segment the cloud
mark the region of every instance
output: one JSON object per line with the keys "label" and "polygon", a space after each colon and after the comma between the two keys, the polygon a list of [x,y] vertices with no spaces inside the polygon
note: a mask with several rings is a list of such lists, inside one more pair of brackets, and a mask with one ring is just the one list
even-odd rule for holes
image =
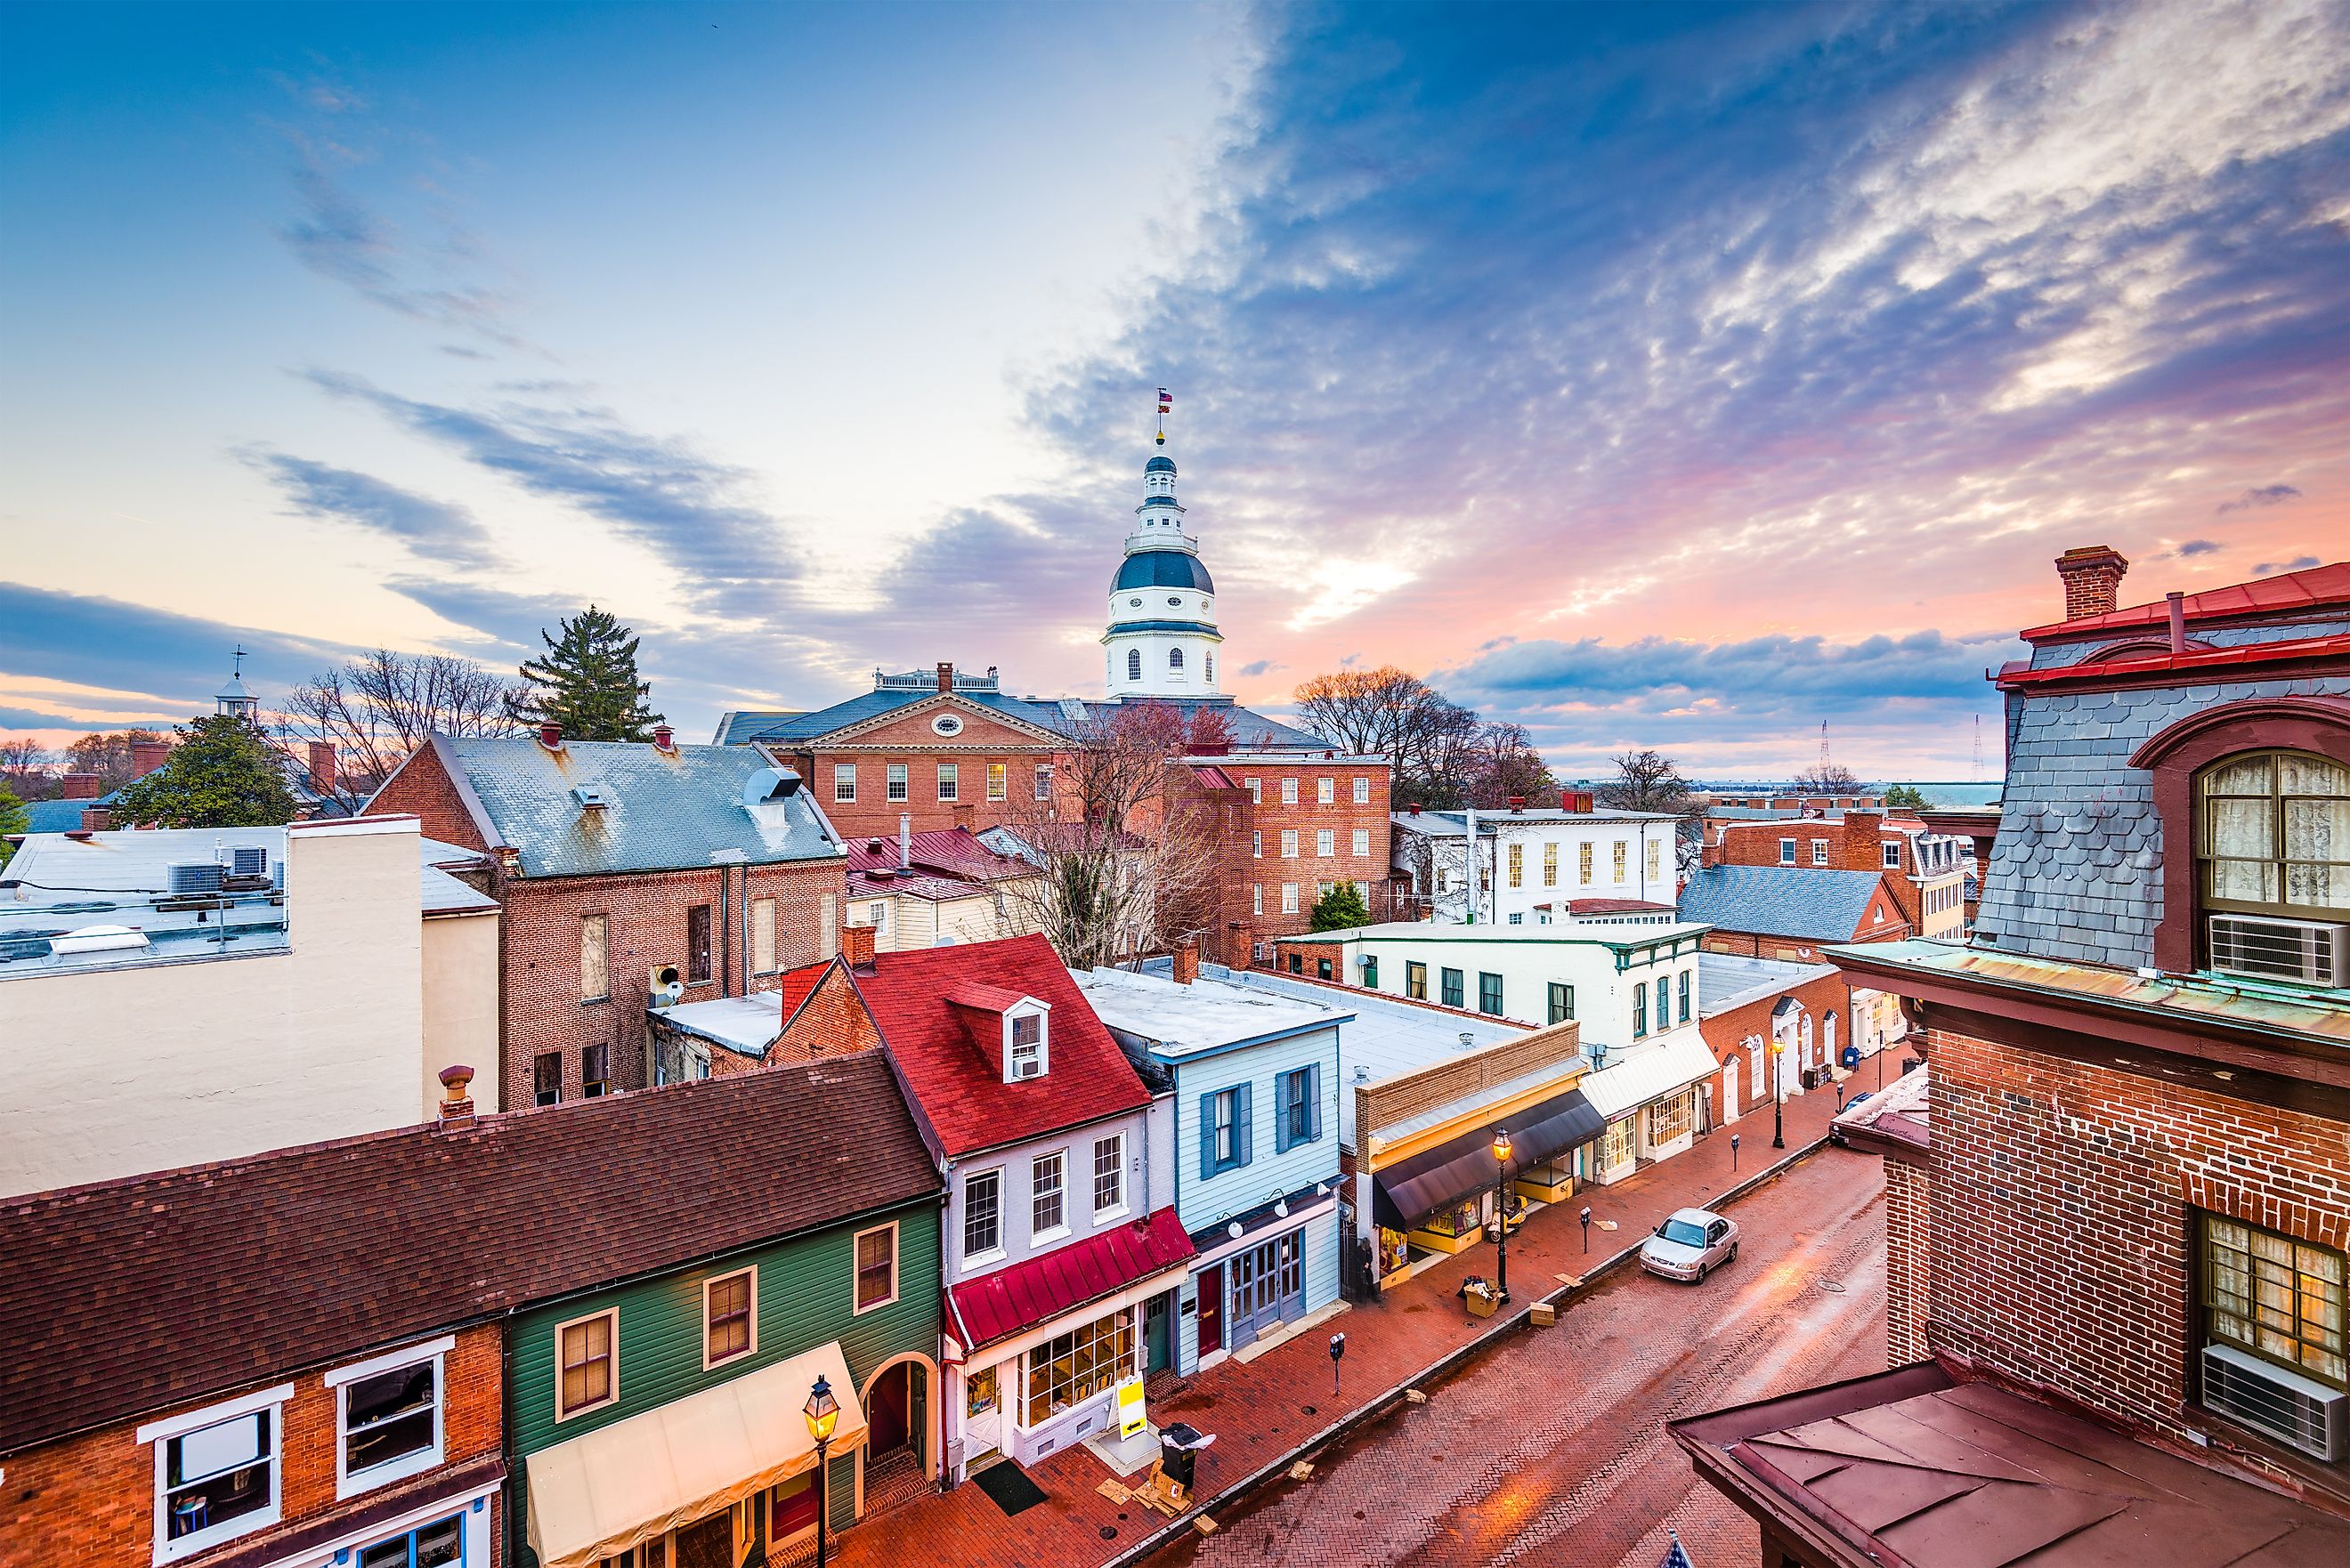
{"label": "cloud", "polygon": [[2272,506],[2300,498],[2303,493],[2297,487],[2283,483],[2256,488],[2248,488],[2235,499],[2220,504],[2215,511],[2221,514],[2244,510]]}
{"label": "cloud", "polygon": [[1238,672],[1241,677],[1253,679],[1263,677],[1287,666],[1270,659],[1259,659],[1241,667]]}
{"label": "cloud", "polygon": [[2176,555],[2183,558],[2219,553],[2224,546],[2215,541],[2197,539],[2184,542],[2177,548]]}
{"label": "cloud", "polygon": [[0,671],[39,674],[51,680],[151,698],[166,710],[192,714],[211,711],[212,697],[231,671],[233,649],[243,645],[247,680],[264,693],[287,688],[361,650],[349,645],[291,636],[253,625],[206,618],[105,598],[0,582]]}
{"label": "cloud", "polygon": [[348,523],[411,546],[423,560],[460,569],[478,569],[498,566],[500,559],[487,531],[466,507],[427,498],[369,475],[265,449],[243,449],[238,456],[269,478],[293,504],[290,514]]}
{"label": "cloud", "polygon": [[2261,563],[2252,569],[2256,576],[2270,575],[2278,571],[2295,572],[2314,568],[2324,564],[2319,557],[2313,556],[2303,556],[2284,563]]}

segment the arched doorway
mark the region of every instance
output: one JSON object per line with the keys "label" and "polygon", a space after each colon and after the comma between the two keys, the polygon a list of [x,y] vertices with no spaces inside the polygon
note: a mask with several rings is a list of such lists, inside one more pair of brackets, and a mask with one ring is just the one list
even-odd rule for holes
{"label": "arched doorway", "polygon": [[1721,1120],[1725,1125],[1738,1120],[1740,1114],[1739,1067],[1737,1056],[1733,1054],[1724,1061],[1721,1076],[1723,1107]]}
{"label": "arched doorway", "polygon": [[869,1376],[858,1395],[868,1422],[867,1442],[857,1451],[857,1515],[861,1518],[869,1506],[886,1506],[923,1490],[937,1470],[941,1417],[937,1367],[931,1358],[919,1353],[904,1353],[885,1362]]}

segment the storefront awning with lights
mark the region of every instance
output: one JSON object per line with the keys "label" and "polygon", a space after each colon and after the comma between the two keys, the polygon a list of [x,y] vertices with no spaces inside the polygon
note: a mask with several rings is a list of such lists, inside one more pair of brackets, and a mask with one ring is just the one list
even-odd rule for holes
{"label": "storefront awning with lights", "polygon": [[[1372,1173],[1372,1211],[1377,1223],[1393,1231],[1410,1231],[1457,1202],[1495,1188],[1501,1172],[1492,1150],[1493,1126],[1479,1127]],[[1544,1163],[1597,1137],[1607,1121],[1578,1088],[1513,1115],[1509,1120],[1513,1172]]]}

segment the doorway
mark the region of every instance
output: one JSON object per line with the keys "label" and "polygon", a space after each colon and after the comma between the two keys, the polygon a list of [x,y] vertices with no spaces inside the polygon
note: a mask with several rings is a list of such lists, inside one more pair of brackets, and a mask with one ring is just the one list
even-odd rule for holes
{"label": "doorway", "polygon": [[1736,1055],[1732,1054],[1725,1060],[1722,1072],[1722,1092],[1723,1108],[1721,1121],[1724,1126],[1736,1122],[1740,1116],[1739,1064]]}
{"label": "doorway", "polygon": [[973,1464],[999,1449],[1002,1440],[1002,1419],[999,1393],[999,1366],[991,1366],[969,1374],[965,1381],[966,1414],[963,1421],[965,1464]]}
{"label": "doorway", "polygon": [[1145,1311],[1145,1376],[1167,1369],[1172,1362],[1171,1304],[1173,1293],[1164,1293],[1149,1300]]}
{"label": "doorway", "polygon": [[675,1532],[675,1568],[734,1568],[735,1530],[732,1508],[706,1517]]}
{"label": "doorway", "polygon": [[868,1407],[869,1438],[868,1463],[878,1462],[910,1444],[911,1433],[911,1363],[899,1363],[885,1370],[871,1387]]}
{"label": "doorway", "polygon": [[1223,1347],[1222,1308],[1222,1264],[1215,1264],[1201,1270],[1197,1278],[1197,1354],[1203,1357]]}

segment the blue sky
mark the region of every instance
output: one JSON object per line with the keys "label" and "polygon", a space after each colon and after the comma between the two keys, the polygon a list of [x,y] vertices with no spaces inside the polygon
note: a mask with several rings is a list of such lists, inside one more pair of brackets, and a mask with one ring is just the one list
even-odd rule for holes
{"label": "blue sky", "polygon": [[2136,562],[2126,597],[2216,585],[2339,555],[2350,530],[2350,11],[2151,2],[2126,5],[1481,7],[15,6],[0,54],[0,729],[49,734],[185,713],[241,639],[266,691],[376,642],[511,661],[553,616],[593,598],[637,625],[660,705],[694,732],[728,706],[813,706],[853,693],[874,665],[997,664],[1021,691],[1090,693],[1104,596],[1146,452],[1152,388],[1177,390],[1171,452],[1220,587],[1227,669],[1243,699],[1276,706],[1304,676],[1347,662],[1404,662],[1495,715],[1518,718],[1572,772],[1626,744],[1657,744],[1707,772],[1764,771],[1809,760],[1821,720],[1863,772],[1960,777],[2013,629],[2057,612],[2051,558],[2069,545],[2110,542]]}

